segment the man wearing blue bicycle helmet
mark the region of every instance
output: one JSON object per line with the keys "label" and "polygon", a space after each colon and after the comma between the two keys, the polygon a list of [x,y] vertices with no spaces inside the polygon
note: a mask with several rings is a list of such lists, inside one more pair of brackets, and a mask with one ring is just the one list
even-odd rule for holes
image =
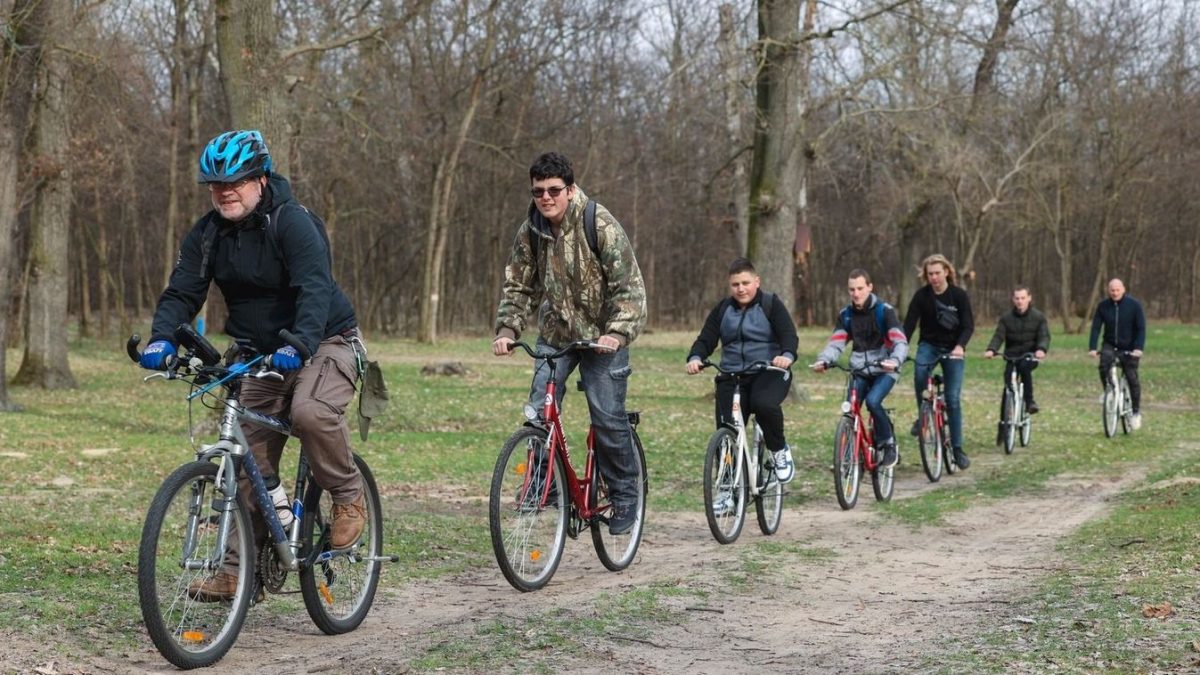
{"label": "man wearing blue bicycle helmet", "polygon": [[[271,156],[259,131],[240,130],[221,133],[207,144],[199,157],[199,180],[210,192],[212,209],[200,218],[184,237],[169,283],[159,300],[153,320],[151,341],[139,362],[146,369],[162,369],[175,352],[174,329],[193,320],[206,301],[211,281],[216,283],[229,307],[224,332],[272,358],[272,368],[283,375],[283,380],[247,379],[241,390],[241,404],[266,415],[290,418],[293,433],[301,439],[315,482],[330,494],[333,502],[332,547],[347,548],[360,538],[366,521],[361,475],[353,461],[345,412],[354,395],[359,362],[366,357],[353,306],[332,277],[331,251],[321,220],[294,200],[288,180],[272,171]],[[266,429],[246,424],[243,429],[269,489],[279,485],[278,465],[287,437]],[[241,551],[228,552],[224,571],[193,584],[192,596],[203,601],[219,601],[233,597]],[[307,361],[278,335],[285,328],[301,340],[312,357]],[[265,525],[252,504],[257,545],[265,539]],[[242,488],[250,495],[249,482],[243,475]]]}

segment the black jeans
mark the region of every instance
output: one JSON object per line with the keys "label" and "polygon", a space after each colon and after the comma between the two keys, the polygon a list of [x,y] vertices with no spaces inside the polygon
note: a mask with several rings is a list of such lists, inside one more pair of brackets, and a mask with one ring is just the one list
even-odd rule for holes
{"label": "black jeans", "polygon": [[[787,445],[784,432],[784,417],[781,404],[788,394],[790,386],[790,378],[785,379],[784,374],[778,371],[765,371],[744,380],[741,395],[741,405],[744,423],[750,414],[754,414],[763,433],[766,447],[773,451],[782,449]],[[716,377],[716,418],[718,426],[726,423],[733,424],[728,416],[731,409],[734,389],[734,379],[724,375]]]}
{"label": "black jeans", "polygon": [[1033,382],[1032,371],[1036,369],[1039,364],[1037,360],[1024,359],[1015,363],[1007,361],[1004,376],[1004,381],[1007,386],[1013,370],[1015,367],[1018,374],[1022,385],[1025,404],[1027,407],[1035,401],[1033,391]]}
{"label": "black jeans", "polygon": [[[1141,392],[1138,368],[1141,358],[1126,354],[1120,358],[1121,367],[1128,382],[1130,391],[1132,409],[1135,414],[1140,411],[1140,396]],[[1113,361],[1117,358],[1116,349],[1112,345],[1104,344],[1100,352],[1099,376],[1103,387],[1108,385],[1108,373]]]}

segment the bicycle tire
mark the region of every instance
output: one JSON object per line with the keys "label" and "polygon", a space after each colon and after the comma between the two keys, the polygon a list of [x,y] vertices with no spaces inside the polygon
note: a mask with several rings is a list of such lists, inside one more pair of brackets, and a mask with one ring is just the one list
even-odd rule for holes
{"label": "bicycle tire", "polygon": [[1123,375],[1120,380],[1121,386],[1121,413],[1120,417],[1123,434],[1129,435],[1132,431],[1132,411],[1130,394],[1127,381]]}
{"label": "bicycle tire", "polygon": [[1116,433],[1118,413],[1118,405],[1117,392],[1112,385],[1106,385],[1103,400],[1102,418],[1105,436],[1109,438],[1113,437]]}
{"label": "bicycle tire", "polygon": [[[726,544],[734,542],[740,534],[744,524],[747,487],[745,467],[738,471],[738,455],[741,451],[734,431],[726,427],[721,427],[711,437],[706,451],[704,475],[704,492],[705,514],[712,534],[719,543]],[[717,507],[726,502],[721,497],[726,492],[732,502],[729,507],[720,509],[719,514]]]}
{"label": "bicycle tire", "polygon": [[301,591],[305,606],[312,621],[324,634],[335,635],[350,632],[360,625],[371,608],[380,578],[383,532],[381,500],[373,474],[364,460],[354,453],[353,460],[362,477],[366,520],[363,532],[356,545],[344,551],[332,552],[329,541],[333,504],[331,496],[313,480],[309,480],[304,501],[304,514],[301,525],[301,558],[307,560],[315,546],[320,552],[316,564],[302,567],[299,574]]}
{"label": "bicycle tire", "polygon": [[1021,447],[1028,447],[1031,440],[1033,416],[1026,410],[1021,411],[1020,441]]}
{"label": "bicycle tire", "polygon": [[843,416],[836,427],[833,451],[833,467],[836,496],[839,504],[843,510],[850,510],[856,505],[862,473],[852,420],[847,416]]}
{"label": "bicycle tire", "polygon": [[951,436],[949,430],[948,414],[943,412],[939,429],[939,440],[942,450],[943,465],[947,474],[955,474],[959,469],[954,456]]}
{"label": "bicycle tire", "polygon": [[551,474],[552,484],[545,505],[541,503],[542,490],[530,490],[529,486],[540,483],[542,475],[539,458],[547,456],[548,433],[543,429],[522,426],[507,440],[501,450],[494,469],[489,498],[489,528],[495,557],[504,576],[513,587],[523,592],[538,590],[546,585],[553,576],[561,560],[567,531],[566,485],[561,457],[556,454]]}
{"label": "bicycle tire", "polygon": [[1016,397],[1011,388],[1006,387],[1003,394],[1001,422],[1003,426],[1003,446],[1006,454],[1012,454],[1015,447],[1019,415],[1017,409]]}
{"label": "bicycle tire", "polygon": [[[138,583],[139,603],[144,623],[154,645],[169,662],[184,670],[212,665],[223,657],[235,642],[245,619],[254,590],[253,564],[238,566],[236,592],[230,601],[205,602],[189,593],[189,587],[221,569],[226,552],[214,550],[220,511],[213,507],[220,495],[216,485],[218,464],[206,461],[196,461],[181,466],[168,476],[157,492],[147,513],[139,546],[138,563]],[[228,511],[233,520],[228,537],[235,538],[241,552],[253,551],[250,521],[245,507]],[[180,563],[184,559],[206,561],[208,569],[188,569]],[[193,541],[191,554],[183,551],[188,539]]]}
{"label": "bicycle tire", "polygon": [[756,514],[760,530],[764,535],[774,535],[778,530],[782,517],[784,491],[783,486],[773,468],[766,468],[770,457],[770,453],[760,438],[757,444],[757,451],[759,471],[758,484],[758,494],[755,499]]}
{"label": "bicycle tire", "polygon": [[[592,518],[590,525],[592,539],[598,558],[605,568],[611,571],[620,571],[626,569],[634,561],[641,541],[645,520],[645,512],[648,489],[648,482],[644,449],[636,430],[631,428],[637,464],[637,479],[638,491],[637,516],[633,528],[625,534],[615,535],[611,534],[607,525],[607,518]],[[593,486],[591,493],[594,505],[609,500],[607,487],[598,469],[594,467]]]}
{"label": "bicycle tire", "polygon": [[939,482],[943,470],[942,447],[939,436],[939,432],[933,412],[932,405],[927,401],[923,401],[920,406],[918,440],[923,469],[930,482]]}

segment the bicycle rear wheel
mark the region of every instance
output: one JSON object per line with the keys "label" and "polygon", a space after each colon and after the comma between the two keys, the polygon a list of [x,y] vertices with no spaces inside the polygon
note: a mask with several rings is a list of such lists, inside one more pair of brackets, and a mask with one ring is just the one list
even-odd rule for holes
{"label": "bicycle rear wheel", "polygon": [[783,486],[773,468],[766,468],[771,456],[760,436],[757,448],[758,464],[759,468],[758,479],[758,494],[755,500],[757,518],[760,529],[764,535],[771,535],[777,532],[780,524],[783,506]]}
{"label": "bicycle rear wheel", "polygon": [[304,502],[304,514],[301,526],[301,559],[308,560],[314,550],[318,552],[314,563],[301,568],[299,576],[303,599],[310,618],[319,629],[330,635],[346,633],[358,627],[369,612],[379,583],[383,535],[381,502],[376,482],[366,462],[355,453],[353,459],[362,477],[366,515],[366,524],[358,542],[347,550],[333,551],[330,544],[333,509],[332,497],[313,480],[309,480]]}
{"label": "bicycle rear wheel", "polygon": [[1111,438],[1116,434],[1119,408],[1118,391],[1110,385],[1105,388],[1103,400],[1103,412],[1102,414],[1105,436]]}
{"label": "bicycle rear wheel", "polygon": [[1012,454],[1015,446],[1018,421],[1020,418],[1017,408],[1017,402],[1013,391],[1009,387],[1005,387],[1003,395],[1002,412],[1002,417],[1001,422],[1003,426],[1003,446],[1006,454]]}
{"label": "bicycle rear wheel", "polygon": [[1020,443],[1022,447],[1027,447],[1030,443],[1032,431],[1032,416],[1026,411],[1022,411],[1020,417],[1021,421],[1020,432]]}
{"label": "bicycle rear wheel", "polygon": [[138,555],[138,581],[139,603],[146,628],[157,649],[170,662],[183,670],[207,666],[221,659],[234,643],[243,624],[253,592],[253,564],[243,564],[227,571],[236,573],[237,581],[233,598],[226,600],[217,600],[199,593],[199,586],[221,570],[227,550],[235,545],[251,561],[253,548],[250,521],[245,508],[235,508],[227,513],[232,521],[225,550],[217,550],[220,504],[224,496],[217,483],[218,465],[212,462],[196,461],[181,466],[166,479],[154,497],[144,524]]}
{"label": "bicycle rear wheel", "polygon": [[[623,534],[615,535],[611,534],[607,522],[607,518],[597,517],[591,520],[590,526],[593,543],[599,560],[609,571],[619,571],[625,569],[634,561],[643,533],[648,484],[644,449],[635,428],[632,430],[637,465],[636,476],[638,494],[636,507],[637,517],[632,529]],[[608,488],[598,468],[594,468],[593,485],[591,492],[592,506],[611,501]]]}
{"label": "bicycle rear wheel", "polygon": [[943,468],[942,447],[939,435],[940,431],[937,425],[933,412],[932,404],[927,401],[923,401],[920,407],[919,428],[918,440],[923,468],[930,482],[939,482]]}
{"label": "bicycle rear wheel", "polygon": [[711,436],[706,453],[705,466],[704,496],[706,517],[713,536],[719,543],[730,544],[738,538],[744,523],[747,489],[745,468],[737,469],[740,449],[735,431],[723,426]]}
{"label": "bicycle rear wheel", "polygon": [[1121,382],[1121,403],[1120,414],[1122,429],[1123,433],[1127,435],[1133,430],[1132,425],[1132,411],[1130,394],[1127,382],[1122,375]]}
{"label": "bicycle rear wheel", "polygon": [[949,428],[948,415],[943,411],[938,433],[941,452],[946,473],[953,474],[957,472],[959,467],[957,465],[954,456],[952,442]]}
{"label": "bicycle rear wheel", "polygon": [[861,475],[860,458],[857,450],[853,423],[850,417],[844,415],[836,428],[833,455],[833,468],[837,500],[843,510],[853,509],[857,501]]}
{"label": "bicycle rear wheel", "polygon": [[566,486],[561,458],[556,455],[552,471],[549,464],[548,433],[544,430],[531,427],[522,427],[510,437],[501,450],[494,470],[489,499],[489,526],[494,553],[500,569],[511,585],[523,592],[541,589],[552,577],[562,557],[567,529]]}

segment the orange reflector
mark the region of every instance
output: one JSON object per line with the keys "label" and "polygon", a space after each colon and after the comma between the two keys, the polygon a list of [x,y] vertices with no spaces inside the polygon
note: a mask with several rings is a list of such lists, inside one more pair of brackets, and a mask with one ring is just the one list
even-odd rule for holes
{"label": "orange reflector", "polygon": [[527,465],[523,463],[519,463],[514,469],[516,474],[520,475],[524,475],[527,469]]}
{"label": "orange reflector", "polygon": [[183,641],[196,643],[204,641],[205,637],[204,633],[200,631],[184,631],[181,636]]}
{"label": "orange reflector", "polygon": [[334,600],[333,596],[328,587],[323,581],[319,586],[319,591],[322,597],[328,605],[334,605]]}
{"label": "orange reflector", "polygon": [[530,552],[530,559],[535,562],[539,560],[541,556],[540,550],[535,550]]}

